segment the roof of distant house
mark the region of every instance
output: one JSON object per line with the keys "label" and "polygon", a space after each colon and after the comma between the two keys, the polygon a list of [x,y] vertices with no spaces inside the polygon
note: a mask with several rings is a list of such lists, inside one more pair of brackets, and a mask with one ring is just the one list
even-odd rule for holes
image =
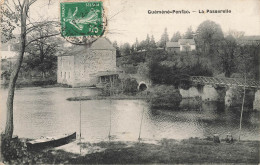
{"label": "roof of distant house", "polygon": [[195,45],[195,43],[194,39],[179,39],[178,42],[180,45],[187,45],[185,44]]}
{"label": "roof of distant house", "polygon": [[180,47],[178,43],[179,42],[168,42],[166,43],[166,47],[169,47],[167,48],[172,47]]}
{"label": "roof of distant house", "polygon": [[239,39],[243,40],[254,41],[260,41],[260,36],[244,36]]}
{"label": "roof of distant house", "polygon": [[260,36],[244,36],[242,37],[237,39],[238,44],[249,44],[258,43],[259,45],[260,41]]}
{"label": "roof of distant house", "polygon": [[92,50],[116,50],[113,46],[111,42],[106,38],[101,37],[101,38],[98,39],[89,46],[90,45],[75,45],[70,48],[67,49],[71,49],[69,51],[62,55],[63,56],[68,56],[80,54],[85,53],[88,48]]}

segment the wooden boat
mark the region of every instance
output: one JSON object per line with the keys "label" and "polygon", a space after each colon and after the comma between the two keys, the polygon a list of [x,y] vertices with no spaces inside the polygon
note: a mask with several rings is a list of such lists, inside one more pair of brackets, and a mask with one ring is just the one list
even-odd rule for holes
{"label": "wooden boat", "polygon": [[72,141],[76,139],[76,132],[75,132],[71,134],[66,134],[65,136],[59,137],[52,137],[54,138],[46,137],[42,137],[39,139],[33,140],[26,143],[28,151],[29,150],[34,150],[43,149],[49,147],[57,147],[62,145],[67,144]]}

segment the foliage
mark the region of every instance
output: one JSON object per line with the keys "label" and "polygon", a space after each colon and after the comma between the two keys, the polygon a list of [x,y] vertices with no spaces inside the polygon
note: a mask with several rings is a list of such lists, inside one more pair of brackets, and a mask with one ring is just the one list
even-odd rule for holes
{"label": "foliage", "polygon": [[225,77],[230,77],[231,75],[231,74],[235,72],[235,59],[237,47],[236,39],[231,36],[227,36],[226,38],[219,42],[219,44],[217,50],[218,54],[217,52],[218,61],[220,65],[221,67],[222,65],[222,72],[226,73],[225,74]]}
{"label": "foliage", "polygon": [[1,74],[1,78],[6,78],[4,79],[9,80],[10,76],[10,72],[8,71],[3,71]]}
{"label": "foliage", "polygon": [[195,55],[192,55],[188,54],[188,55],[183,54],[183,55],[172,56],[167,58],[168,59],[160,60],[158,59],[152,60],[149,66],[149,74],[151,79],[154,84],[166,84],[170,85],[179,86],[181,81],[187,79],[187,76],[211,76],[213,75],[212,71],[208,66],[203,64],[199,59],[196,59]]}
{"label": "foliage", "polygon": [[138,66],[137,73],[142,77],[145,79],[148,79],[149,77],[149,67],[147,62],[145,63],[140,63]]}
{"label": "foliage", "polygon": [[253,78],[257,80],[259,80],[260,70],[259,71],[260,57],[260,46],[257,44],[252,44],[248,45],[240,45],[238,48],[238,52],[235,61],[236,65],[236,69],[237,73],[239,73],[244,77],[245,74],[248,78]]}
{"label": "foliage", "polygon": [[244,36],[245,32],[241,31],[233,30],[229,30],[227,34],[229,36],[231,36],[235,38],[236,39],[240,39]]}
{"label": "foliage", "polygon": [[18,18],[20,17],[17,17],[16,13],[10,11],[7,6],[3,5],[1,5],[0,8],[1,14],[0,19],[1,25],[0,27],[1,31],[1,41],[2,43],[6,43],[7,42],[13,38],[14,38],[13,31],[18,24]]}
{"label": "foliage", "polygon": [[116,57],[120,57],[121,55],[120,56],[120,51],[118,46],[117,41],[114,41],[113,43],[113,47],[116,48]]}
{"label": "foliage", "polygon": [[129,55],[130,55],[131,51],[131,47],[129,43],[127,43],[123,44],[121,47],[120,45],[120,49],[118,50],[120,50],[120,54],[124,56]]}
{"label": "foliage", "polygon": [[29,163],[29,159],[27,158],[28,154],[28,153],[22,142],[17,138],[15,138],[10,140],[4,135],[6,134],[1,134],[1,148],[3,159],[4,162],[8,162],[12,164],[13,164],[13,160],[14,161],[19,164]]}
{"label": "foliage", "polygon": [[182,37],[185,39],[192,39],[193,37],[194,32],[193,31],[191,26],[190,26],[185,33],[186,34]]}
{"label": "foliage", "polygon": [[136,80],[132,78],[128,78],[124,79],[119,79],[112,84],[112,85],[108,83],[102,88],[101,93],[102,96],[111,96],[115,95],[122,94],[122,93],[128,95],[135,95],[138,91],[138,84]]}
{"label": "foliage", "polygon": [[170,41],[169,40],[169,36],[167,30],[167,28],[165,28],[164,33],[163,33],[159,42],[159,47],[164,48],[165,48],[166,44],[166,42]]}
{"label": "foliage", "polygon": [[220,25],[215,23],[215,22],[208,20],[206,20],[199,25],[196,32],[197,33],[196,42],[198,48],[200,52],[201,53],[205,56],[209,56],[211,58],[214,54],[216,49],[216,45],[222,40],[223,40],[224,36]]}
{"label": "foliage", "polygon": [[149,96],[148,100],[151,104],[152,107],[157,108],[178,108],[182,99],[182,97],[178,89],[177,90],[174,86],[164,85],[157,85],[155,86],[154,86],[148,90]]}
{"label": "foliage", "polygon": [[138,89],[138,84],[136,80],[132,78],[128,78],[124,80],[123,81],[123,92],[124,94],[133,95],[137,93]]}
{"label": "foliage", "polygon": [[181,35],[179,31],[178,31],[174,33],[170,41],[173,42],[178,42],[179,39],[181,39]]}

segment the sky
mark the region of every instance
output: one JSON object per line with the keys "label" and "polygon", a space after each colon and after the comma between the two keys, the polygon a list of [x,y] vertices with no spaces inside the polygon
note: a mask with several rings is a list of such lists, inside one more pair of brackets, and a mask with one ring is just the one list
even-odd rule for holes
{"label": "sky", "polygon": [[[147,34],[154,36],[156,42],[159,40],[166,27],[168,31],[169,37],[170,39],[175,31],[179,31],[183,34],[190,25],[195,32],[199,24],[206,20],[214,21],[222,27],[223,32],[227,32],[230,30],[244,31],[246,35],[260,35],[260,0],[183,0],[104,0],[104,5],[106,8],[106,13],[108,20],[108,33],[105,35],[112,41],[117,41],[119,45],[128,42],[131,44],[135,42],[136,38],[140,41],[146,39]],[[39,0],[30,7],[30,21],[38,21],[46,19],[50,20],[54,19],[59,20],[59,3],[65,0],[52,0],[49,5],[49,0]],[[148,10],[154,11],[155,10],[161,11],[162,10],[186,10],[190,11],[190,14],[148,14]],[[199,13],[199,11],[208,10],[231,10],[231,13]],[[74,0],[78,2],[83,0]]]}

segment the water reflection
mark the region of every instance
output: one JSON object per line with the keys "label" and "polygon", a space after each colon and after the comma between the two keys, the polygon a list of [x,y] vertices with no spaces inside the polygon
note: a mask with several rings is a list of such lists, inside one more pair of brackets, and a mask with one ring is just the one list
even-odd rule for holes
{"label": "water reflection", "polygon": [[[182,139],[192,137],[205,137],[217,133],[224,138],[227,132],[231,132],[236,139],[238,135],[240,111],[235,109],[226,109],[224,105],[218,103],[204,104],[199,108],[189,108],[178,110],[151,109],[149,105],[145,101],[133,100],[115,100],[111,101],[107,100],[82,101],[82,109],[81,116],[83,141],[94,141],[107,140],[108,138],[111,116],[111,135],[117,140],[137,141],[138,138],[143,108],[144,113],[141,138],[148,139],[156,139],[167,138]],[[79,102],[66,101],[66,98],[84,95],[94,95],[100,92],[94,89],[66,88],[21,88],[16,91],[14,106],[14,134],[22,137],[33,138],[37,138],[41,136],[56,136],[75,131],[79,132],[80,119]],[[257,140],[259,132],[259,112],[246,112],[243,117],[242,132],[241,139],[248,140]],[[5,103],[7,92],[6,90],[1,90],[2,97],[1,100],[1,109],[5,110]],[[5,111],[1,111],[1,131],[4,127]]]}

